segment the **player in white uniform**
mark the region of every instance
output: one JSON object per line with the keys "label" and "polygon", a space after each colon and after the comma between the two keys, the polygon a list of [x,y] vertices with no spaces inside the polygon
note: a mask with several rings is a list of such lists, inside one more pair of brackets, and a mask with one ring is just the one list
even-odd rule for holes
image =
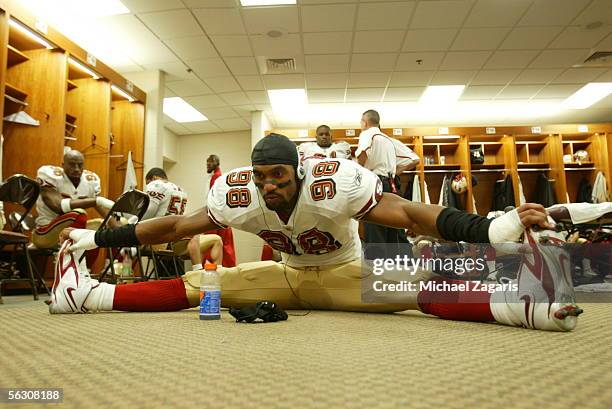
{"label": "player in white uniform", "polygon": [[336,158],[351,159],[351,151],[350,146],[346,141],[332,142],[331,128],[326,125],[320,125],[316,130],[316,142],[308,142],[300,144],[298,148],[301,158]]}
{"label": "player in white uniform", "polygon": [[[285,308],[329,309],[351,311],[388,312],[415,309],[444,318],[477,321],[495,321],[503,324],[549,330],[566,331],[574,328],[579,311],[571,297],[557,301],[554,296],[566,280],[562,269],[547,270],[547,283],[556,288],[546,288],[547,301],[541,303],[537,297],[531,298],[530,319],[526,321],[519,318],[526,310],[523,296],[527,288],[521,288],[523,297],[495,297],[486,291],[445,290],[437,292],[428,290],[414,291],[388,303],[366,303],[362,301],[362,284],[371,282],[372,270],[362,271],[359,244],[351,219],[361,219],[455,241],[462,240],[477,243],[518,242],[526,227],[534,225],[551,229],[545,209],[541,205],[529,204],[494,220],[448,208],[406,201],[397,195],[382,193],[377,176],[351,161],[339,159],[308,161],[300,165],[295,145],[284,135],[271,134],[257,143],[252,152],[252,167],[236,169],[217,181],[208,198],[208,206],[189,216],[173,216],[93,234],[85,230],[67,229],[61,236],[69,240],[62,253],[50,306],[50,313],[68,313],[106,310],[143,311],[169,311],[199,305],[199,272],[188,273],[180,279],[154,283],[140,283],[117,286],[92,280],[75,262],[81,250],[101,247],[170,241],[181,236],[228,225],[257,234],[283,254],[284,263],[266,262],[245,263],[233,268],[220,269],[223,306],[238,306],[266,299],[272,300]],[[418,272],[414,279],[439,282],[442,278],[429,280],[430,272]],[[529,276],[538,288],[541,271]],[[64,294],[70,287],[74,290],[70,299]]]}
{"label": "player in white uniform", "polygon": [[104,217],[113,204],[111,200],[101,197],[100,179],[96,173],[83,169],[84,161],[83,155],[75,150],[70,150],[64,155],[62,167],[47,165],[38,169],[37,178],[41,186],[41,192],[36,204],[38,215],[36,222],[37,227],[32,236],[34,245],[39,248],[53,248],[57,246],[60,232],[67,227],[90,228],[95,229],[100,224],[100,219],[87,220],[87,215],[84,209],[95,208]]}

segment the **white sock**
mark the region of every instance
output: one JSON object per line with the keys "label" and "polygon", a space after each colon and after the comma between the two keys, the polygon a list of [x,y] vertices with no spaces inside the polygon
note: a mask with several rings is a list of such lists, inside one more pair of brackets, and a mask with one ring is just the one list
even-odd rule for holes
{"label": "white sock", "polygon": [[113,310],[113,305],[115,289],[115,285],[103,282],[92,289],[87,299],[84,304],[85,308],[92,312],[101,311],[109,311]]}

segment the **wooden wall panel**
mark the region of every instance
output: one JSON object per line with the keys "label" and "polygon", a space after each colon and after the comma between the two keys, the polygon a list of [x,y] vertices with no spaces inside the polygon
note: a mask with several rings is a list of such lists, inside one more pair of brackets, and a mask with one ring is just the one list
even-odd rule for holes
{"label": "wooden wall panel", "polygon": [[[8,50],[6,46],[8,43],[8,17],[5,11],[0,9],[0,43],[2,46],[0,49],[0,95],[3,96],[5,92],[5,81],[7,62],[7,56]],[[4,106],[4,98],[0,98],[0,112],[3,112]],[[3,120],[0,124],[0,132],[2,132],[3,126]]]}
{"label": "wooden wall panel", "polygon": [[[109,197],[115,199],[122,194],[124,185],[126,171],[117,169],[127,160],[128,152],[132,151],[132,157],[135,166],[139,189],[143,190],[144,169],[141,167],[144,160],[144,121],[145,109],[144,105],[136,102],[132,103],[128,101],[116,101],[112,103],[112,131],[114,143],[111,148],[110,168]],[[111,157],[116,155],[124,155],[121,157]]]}

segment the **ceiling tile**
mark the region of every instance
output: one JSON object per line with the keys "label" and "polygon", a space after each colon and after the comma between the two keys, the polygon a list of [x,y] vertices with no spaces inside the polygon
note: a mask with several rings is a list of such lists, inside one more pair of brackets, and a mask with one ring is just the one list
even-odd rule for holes
{"label": "ceiling tile", "polygon": [[237,35],[246,33],[238,9],[195,9],[192,11],[208,35]]}
{"label": "ceiling tile", "polygon": [[392,102],[411,101],[418,100],[421,96],[426,87],[405,87],[403,88],[387,88],[384,97],[384,102]]}
{"label": "ceiling tile", "polygon": [[355,35],[353,47],[353,52],[395,52],[400,50],[404,35],[404,31],[357,31]]}
{"label": "ceiling tile", "polygon": [[255,106],[251,104],[246,104],[248,105],[240,105],[231,107],[241,116],[241,117],[250,121],[250,120],[252,116],[252,112],[256,110]]}
{"label": "ceiling tile", "polygon": [[346,102],[377,102],[381,101],[384,92],[384,88],[348,88],[346,95]]}
{"label": "ceiling tile", "polygon": [[281,89],[302,88],[306,87],[305,86],[304,74],[283,74],[279,75],[263,75],[265,85],[268,90],[273,89]]}
{"label": "ceiling tile", "polygon": [[498,69],[507,68],[524,68],[531,62],[538,53],[537,51],[496,51],[491,57],[484,67],[490,69],[500,68]]}
{"label": "ceiling tile", "polygon": [[576,26],[568,27],[556,38],[550,46],[550,48],[589,48],[593,47],[609,34],[611,30],[609,26],[604,25],[596,29],[587,30],[586,28]]}
{"label": "ceiling tile", "polygon": [[505,87],[502,85],[486,85],[484,86],[470,86],[465,89],[460,98],[462,100],[483,100],[492,99]]}
{"label": "ceiling tile", "polygon": [[229,76],[223,76],[221,77],[216,77],[207,79],[207,83],[212,90],[217,93],[230,92],[239,91],[240,87],[233,77]]}
{"label": "ceiling tile", "polygon": [[351,73],[349,77],[348,88],[372,87],[386,87],[390,74],[391,73]]}
{"label": "ceiling tile", "polygon": [[301,7],[302,32],[306,33],[311,32],[349,31],[353,30],[353,27],[356,9],[356,5],[352,4],[341,5],[307,6]]}
{"label": "ceiling tile", "polygon": [[597,43],[597,48],[601,50],[606,49],[612,49],[612,33],[609,35],[598,44]]}
{"label": "ceiling tile", "polygon": [[500,47],[500,49],[518,49],[522,50],[529,49],[542,49],[547,47],[547,46],[557,34],[561,31],[562,27],[518,27],[514,29],[504,41]]}
{"label": "ceiling tile", "polygon": [[255,56],[265,56],[269,58],[273,58],[296,57],[301,55],[301,50],[302,48],[299,34],[289,34],[278,38],[273,38],[263,35],[255,35],[251,36],[251,40]]}
{"label": "ceiling tile", "polygon": [[218,57],[217,51],[214,48],[206,36],[196,36],[194,37],[190,37],[170,39],[165,41],[166,45],[176,53],[182,60],[194,60],[204,58]]}
{"label": "ceiling tile", "polygon": [[348,71],[349,63],[349,54],[337,54],[335,55],[305,55],[305,65],[307,73],[323,73],[346,72]]}
{"label": "ceiling tile", "polygon": [[540,85],[510,85],[505,87],[497,97],[497,99],[529,99],[543,87]]}
{"label": "ceiling tile", "polygon": [[205,95],[191,96],[184,98],[191,105],[196,108],[223,107],[227,105],[219,96],[212,94],[210,95]]}
{"label": "ceiling tile", "polygon": [[547,85],[534,97],[539,99],[544,98],[565,98],[571,95],[575,92],[582,87],[582,84],[566,84],[562,85]]}
{"label": "ceiling tile", "polygon": [[165,98],[174,97],[178,95],[173,91],[167,87],[165,87],[163,97]]}
{"label": "ceiling tile", "polygon": [[225,57],[224,60],[233,75],[255,75],[259,74],[259,73],[256,61],[253,57]]}
{"label": "ceiling tile", "polygon": [[415,1],[403,1],[405,2],[385,3],[363,3],[359,5],[357,24],[357,30],[361,30],[400,29],[406,29],[415,5]]}
{"label": "ceiling tile", "polygon": [[196,78],[193,72],[187,72],[188,67],[181,62],[176,62],[172,63],[168,63],[146,64],[144,66],[145,69],[157,69],[166,72],[166,81],[176,81],[192,79],[196,79]]}
{"label": "ceiling tile", "polygon": [[251,102],[250,100],[244,92],[240,91],[239,92],[223,93],[218,95],[222,98],[222,99],[230,105],[239,105],[250,104]]}
{"label": "ceiling tile", "polygon": [[176,123],[169,123],[171,124],[167,124],[164,126],[177,135],[186,135],[192,133],[189,130],[180,124]]}
{"label": "ceiling tile", "polygon": [[181,0],[122,0],[122,2],[133,14],[176,9],[180,9],[185,8]]}
{"label": "ceiling tile", "polygon": [[344,102],[345,93],[345,89],[344,88],[340,89],[308,89],[308,103],[323,103]]}
{"label": "ceiling tile", "polygon": [[221,130],[215,124],[210,121],[203,121],[199,122],[186,123],[184,124],[185,128],[189,130],[192,134],[205,133],[219,132]]}
{"label": "ceiling tile", "polygon": [[571,24],[575,25],[586,25],[595,21],[602,21],[608,24],[612,24],[612,3],[608,0],[594,0]]}
{"label": "ceiling tile", "polygon": [[510,1],[504,0],[479,0],[473,8],[465,23],[466,27],[513,27],[528,7],[532,4],[533,0],[514,0]]}
{"label": "ceiling tile", "polygon": [[226,119],[214,120],[215,124],[221,128],[224,131],[245,130],[250,129],[250,123],[245,120],[241,118],[234,118],[232,119]]}
{"label": "ceiling tile", "polygon": [[579,50],[544,50],[530,65],[530,67],[537,68],[570,68],[572,65],[582,63],[589,54],[589,50]]}
{"label": "ceiling tile", "polygon": [[240,117],[238,113],[230,107],[221,107],[219,108],[210,108],[202,109],[201,112],[210,120],[217,120],[222,119],[235,118]]}
{"label": "ceiling tile", "polygon": [[304,50],[304,54],[330,54],[334,53],[339,54],[345,54],[350,52],[352,36],[352,32],[340,32],[336,33],[307,33],[303,34]]}
{"label": "ceiling tile", "polygon": [[247,32],[251,34],[265,34],[270,30],[275,29],[284,32],[288,32],[292,33],[299,32],[298,13],[298,8],[295,6],[286,6],[282,7],[256,7],[242,8],[242,14]]}
{"label": "ceiling tile", "polygon": [[355,0],[300,0],[299,3],[302,4],[308,4],[308,5],[312,4],[316,4],[337,3],[354,3],[357,1]]}
{"label": "ceiling tile", "polygon": [[351,72],[386,72],[393,71],[395,67],[398,55],[394,53],[388,54],[353,54],[351,61]]}
{"label": "ceiling tile", "polygon": [[552,80],[562,72],[562,69],[525,69],[519,76],[513,80],[512,84],[546,84]]}
{"label": "ceiling tile", "polygon": [[599,81],[599,77],[606,72],[606,68],[572,68],[567,70],[560,75],[552,81],[552,83],[563,84],[584,84],[590,82]]}
{"label": "ceiling tile", "polygon": [[436,70],[439,66],[446,53],[442,52],[417,52],[413,53],[403,53],[399,56],[396,68],[396,70],[401,71]]}
{"label": "ceiling tile", "polygon": [[196,20],[188,10],[174,10],[143,14],[139,15],[140,19],[162,40],[167,39],[203,35],[202,31]]}
{"label": "ceiling tile", "polygon": [[433,30],[408,30],[402,50],[405,51],[446,51],[450,46],[457,33],[458,29],[437,29]]}
{"label": "ceiling tile", "polygon": [[268,104],[269,102],[267,93],[264,91],[247,91],[246,93],[249,98],[253,104]]}
{"label": "ceiling tile", "polygon": [[473,3],[473,0],[445,0],[439,1],[419,2],[414,13],[410,28],[439,28],[460,27]]}
{"label": "ceiling tile", "polygon": [[464,51],[462,52],[448,52],[438,68],[440,69],[451,70],[478,69],[482,67],[491,54],[491,51]]}
{"label": "ceiling tile", "polygon": [[472,85],[504,85],[511,81],[519,74],[520,70],[484,70],[477,73],[470,83]]}
{"label": "ceiling tile", "polygon": [[434,74],[431,80],[429,85],[457,85],[468,84],[472,78],[473,78],[477,71],[439,71]]}
{"label": "ceiling tile", "polygon": [[196,9],[197,8],[220,8],[225,7],[229,8],[236,7],[236,0],[182,0],[187,7]]}
{"label": "ceiling tile", "polygon": [[250,44],[247,36],[212,36],[212,41],[219,51],[220,54],[225,57],[234,56],[253,56]]}
{"label": "ceiling tile", "polygon": [[569,24],[578,14],[592,0],[536,0],[519,22],[518,25],[523,26],[543,26],[558,25],[563,26]]}
{"label": "ceiling tile", "polygon": [[389,86],[392,87],[419,86],[424,86],[428,85],[432,77],[433,77],[434,71],[414,71],[410,72],[393,72]]}
{"label": "ceiling tile", "polygon": [[265,90],[261,77],[258,75],[254,75],[252,76],[236,76],[236,79],[240,85],[243,90],[248,91]]}
{"label": "ceiling tile", "polygon": [[204,84],[201,80],[197,79],[187,80],[170,82],[166,82],[166,87],[173,91],[178,95],[182,97],[212,93],[209,87]]}
{"label": "ceiling tile", "polygon": [[332,89],[335,88],[345,88],[347,84],[348,74],[344,73],[340,73],[318,74],[309,73],[306,75],[307,89],[328,88]]}
{"label": "ceiling tile", "polygon": [[189,64],[193,71],[201,78],[205,80],[212,77],[216,77],[230,75],[229,71],[223,62],[220,58],[214,58],[210,59],[205,59],[193,61],[190,61]]}
{"label": "ceiling tile", "polygon": [[598,83],[599,82],[612,82],[612,69],[611,69],[604,73],[596,79]]}
{"label": "ceiling tile", "polygon": [[452,45],[451,50],[493,50],[497,48],[509,30],[508,28],[465,28],[460,31]]}

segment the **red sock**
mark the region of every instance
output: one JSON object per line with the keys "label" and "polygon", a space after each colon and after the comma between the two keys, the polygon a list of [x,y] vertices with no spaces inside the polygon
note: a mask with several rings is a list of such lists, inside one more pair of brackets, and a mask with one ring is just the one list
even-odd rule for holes
{"label": "red sock", "polygon": [[158,281],[150,281],[132,284],[120,285],[116,285],[112,309],[122,311],[156,312],[161,311],[175,311],[190,308],[182,279],[178,279]]}
{"label": "red sock", "polygon": [[[424,290],[419,292],[417,300],[420,310],[425,313],[437,316],[444,319],[454,320],[488,322],[495,321],[490,309],[490,300],[491,294],[486,291],[471,290],[467,291],[436,291]],[[444,278],[431,279],[431,281],[442,282],[446,282],[450,284],[456,284],[467,283],[462,280],[456,280]]]}

